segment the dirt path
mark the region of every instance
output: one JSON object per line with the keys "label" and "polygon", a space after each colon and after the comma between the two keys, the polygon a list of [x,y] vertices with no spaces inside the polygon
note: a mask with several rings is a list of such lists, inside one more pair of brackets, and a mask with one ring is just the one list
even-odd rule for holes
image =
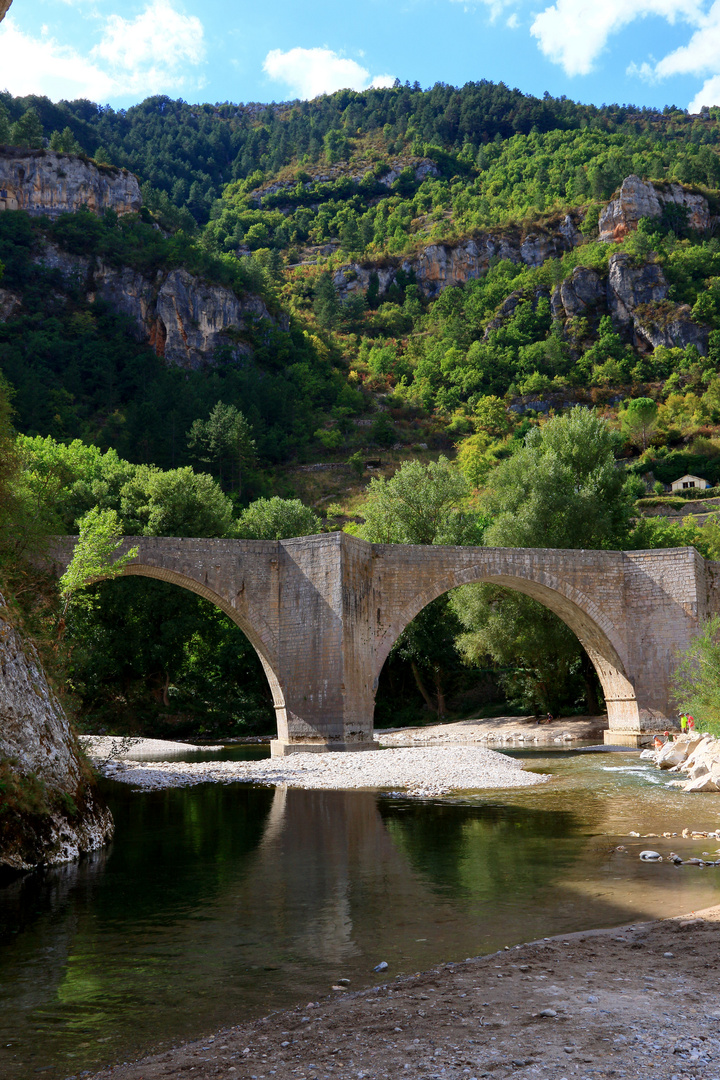
{"label": "dirt path", "polygon": [[720,1001],[717,972],[720,949],[720,906],[691,916],[545,940],[403,978],[355,994],[338,987],[327,999],[231,1028],[133,1064],[125,1064],[97,1074],[97,1080],[160,1080],[226,1077],[235,1080],[395,1080],[399,1077],[429,1080],[467,1080],[485,1078],[561,1078],[646,1077],[656,1080],[716,1080],[720,1075]]}

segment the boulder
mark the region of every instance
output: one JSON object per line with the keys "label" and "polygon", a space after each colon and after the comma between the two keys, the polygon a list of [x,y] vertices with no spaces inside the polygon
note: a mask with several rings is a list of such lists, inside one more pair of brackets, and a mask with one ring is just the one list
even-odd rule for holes
{"label": "boulder", "polygon": [[707,792],[717,792],[720,788],[716,781],[710,773],[706,773],[696,778],[692,778],[680,786],[683,790],[690,793]]}
{"label": "boulder", "polygon": [[669,741],[661,748],[656,757],[656,763],[659,768],[666,769],[682,765],[703,739],[699,736],[681,736],[673,741]]}
{"label": "boulder", "polygon": [[2,705],[0,732],[0,773],[4,786],[5,809],[0,818],[0,868],[20,870],[72,861],[81,854],[98,849],[112,836],[113,826],[111,815],[97,795],[87,763],[83,757],[65,714],[49,685],[35,649],[13,626],[4,600],[0,597],[0,701]]}
{"label": "boulder", "polygon": [[666,300],[656,304],[646,304],[639,307],[632,313],[635,337],[655,349],[659,346],[684,348],[689,345],[694,345],[702,356],[707,354],[709,331],[707,327],[699,325],[692,321],[691,308],[686,304],[675,304]]}

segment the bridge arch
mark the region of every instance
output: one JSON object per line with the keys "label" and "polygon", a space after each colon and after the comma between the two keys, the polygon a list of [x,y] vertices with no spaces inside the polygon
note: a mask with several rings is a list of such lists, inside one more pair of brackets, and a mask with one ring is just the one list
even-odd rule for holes
{"label": "bridge arch", "polygon": [[462,585],[471,584],[496,584],[527,595],[555,613],[577,637],[594,666],[603,689],[610,726],[623,727],[636,727],[639,721],[638,704],[633,683],[628,675],[623,657],[627,651],[625,643],[611,621],[590,597],[571,583],[546,570],[536,567],[528,574],[527,564],[513,565],[513,558],[493,559],[489,550],[490,559],[462,569],[448,570],[446,574],[436,575],[403,605],[381,637],[376,651],[373,687],[377,689],[380,673],[394,643],[409,624],[430,602]]}
{"label": "bridge arch", "polygon": [[220,609],[241,629],[252,645],[261,663],[269,684],[280,731],[285,720],[285,698],[271,656],[257,628],[222,596],[197,579],[167,568],[139,562],[133,562],[124,567],[122,576],[138,576],[151,578],[173,584],[204,598]]}

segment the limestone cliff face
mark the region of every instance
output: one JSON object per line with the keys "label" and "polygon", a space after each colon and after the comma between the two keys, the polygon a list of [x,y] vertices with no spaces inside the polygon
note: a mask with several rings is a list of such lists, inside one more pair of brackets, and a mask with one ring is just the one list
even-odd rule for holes
{"label": "limestone cliff face", "polygon": [[713,222],[707,201],[703,196],[687,191],[680,184],[656,185],[644,181],[632,174],[624,180],[618,196],[606,206],[599,219],[599,237],[602,242],[619,242],[630,232],[636,230],[640,218],[659,218],[669,203],[684,208],[688,211],[688,224],[695,230],[702,232],[708,229]]}
{"label": "limestone cliff face", "polygon": [[638,268],[633,267],[630,257],[623,253],[616,253],[609,261],[607,292],[608,306],[614,323],[619,329],[631,332],[636,344],[650,346],[683,347],[694,343],[702,355],[707,352],[708,330],[692,322],[689,306],[668,302],[669,285],[660,266],[650,263]]}
{"label": "limestone cliff face", "polygon": [[577,265],[569,278],[556,287],[551,299],[551,309],[554,318],[586,317],[594,313],[598,305],[605,301],[606,289],[601,277],[592,269]]}
{"label": "limestone cliff face", "polygon": [[34,216],[46,215],[51,218],[84,208],[96,213],[112,210],[121,215],[139,211],[142,202],[137,177],[125,169],[107,166],[99,167],[83,157],[46,150],[31,150],[5,146],[0,149],[0,210],[21,209]]}
{"label": "limestone cliff face", "polygon": [[112,836],[113,826],[110,813],[102,804],[85,774],[76,741],[65,715],[48,683],[34,647],[24,640],[10,623],[4,601],[0,599],[0,776],[7,786],[18,788],[27,805],[18,809],[15,801],[0,816],[0,867],[20,870],[66,862],[100,847]]}
{"label": "limestone cliff face", "polygon": [[692,321],[690,307],[668,301],[669,286],[661,267],[652,262],[636,267],[629,255],[619,252],[609,259],[607,281],[591,268],[576,266],[570,277],[556,287],[551,298],[551,309],[554,318],[562,321],[581,316],[595,323],[601,315],[610,314],[615,328],[642,350],[662,346],[683,348],[694,343],[702,355],[707,352],[708,330]]}
{"label": "limestone cliff face", "polygon": [[569,214],[555,233],[548,233],[539,231],[525,236],[484,234],[458,244],[430,244],[413,257],[382,266],[369,264],[351,263],[338,269],[332,279],[341,297],[368,289],[372,273],[377,274],[381,294],[396,280],[399,269],[414,275],[421,292],[428,298],[436,298],[446,287],[461,285],[486,273],[493,260],[504,259],[534,267],[540,266],[549,258],[558,256],[576,246],[583,239]]}
{"label": "limestone cliff face", "polygon": [[11,4],[12,0],[0,0],[0,20],[1,22],[9,8]]}
{"label": "limestone cliff face", "polygon": [[64,277],[79,279],[91,298],[99,297],[131,319],[139,340],[145,340],[171,364],[193,369],[211,362],[217,347],[229,344],[237,354],[250,353],[250,345],[236,340],[236,333],[242,334],[254,319],[273,320],[261,298],[253,293],[240,298],[229,288],[204,282],[183,269],[159,272],[148,277],[126,266],[117,267],[98,260],[70,255],[52,243],[46,243],[36,258],[46,266],[58,270]]}

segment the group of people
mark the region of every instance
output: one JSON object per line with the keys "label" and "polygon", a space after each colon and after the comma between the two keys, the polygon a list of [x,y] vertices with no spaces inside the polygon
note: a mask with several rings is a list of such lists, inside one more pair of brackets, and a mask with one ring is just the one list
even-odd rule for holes
{"label": "group of people", "polygon": [[[684,714],[680,716],[680,722],[681,734],[692,734],[695,729],[695,723],[694,718],[690,715]],[[657,735],[654,738],[654,749],[658,750],[666,743],[673,738],[667,730],[663,734],[663,736]]]}

